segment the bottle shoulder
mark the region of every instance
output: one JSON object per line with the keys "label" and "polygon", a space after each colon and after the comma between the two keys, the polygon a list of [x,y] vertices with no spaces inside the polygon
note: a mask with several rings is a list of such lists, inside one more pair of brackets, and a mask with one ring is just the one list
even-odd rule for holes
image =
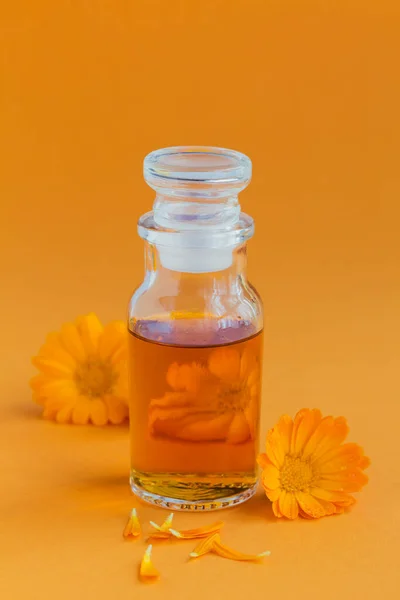
{"label": "bottle shoulder", "polygon": [[239,323],[248,327],[254,334],[263,328],[263,310],[262,301],[255,287],[244,278],[240,277],[229,285],[220,286],[216,284],[197,288],[193,286],[177,285],[163,285],[154,278],[145,280],[135,291],[130,301],[128,315],[130,324],[135,323],[134,329],[139,322],[165,321],[172,320],[181,321],[187,319],[207,322],[211,328],[230,327],[237,328]]}

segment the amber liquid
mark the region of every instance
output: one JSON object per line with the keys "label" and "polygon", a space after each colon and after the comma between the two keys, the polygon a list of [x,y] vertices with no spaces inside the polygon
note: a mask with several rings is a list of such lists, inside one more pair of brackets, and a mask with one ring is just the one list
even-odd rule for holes
{"label": "amber liquid", "polygon": [[254,492],[257,480],[256,456],[258,451],[258,441],[261,385],[262,332],[255,333],[252,324],[239,321],[219,330],[212,320],[203,322],[197,319],[179,319],[170,321],[143,321],[130,325],[135,330],[130,332],[130,389],[131,485],[135,493],[150,502],[174,509],[215,509],[242,502]]}

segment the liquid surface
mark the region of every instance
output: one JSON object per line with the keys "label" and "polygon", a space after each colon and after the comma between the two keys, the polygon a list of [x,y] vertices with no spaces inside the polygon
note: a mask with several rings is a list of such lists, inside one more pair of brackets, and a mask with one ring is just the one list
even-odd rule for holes
{"label": "liquid surface", "polygon": [[216,499],[234,495],[252,488],[256,482],[256,459],[258,445],[261,381],[262,332],[256,333],[249,323],[239,321],[221,330],[216,330],[215,323],[193,319],[168,321],[142,321],[129,336],[131,364],[130,432],[131,438],[131,480],[134,491],[143,490],[156,496],[190,502]]}

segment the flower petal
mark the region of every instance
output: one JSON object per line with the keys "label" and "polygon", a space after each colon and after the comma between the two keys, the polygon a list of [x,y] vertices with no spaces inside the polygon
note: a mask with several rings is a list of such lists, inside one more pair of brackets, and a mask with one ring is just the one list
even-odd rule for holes
{"label": "flower petal", "polygon": [[250,432],[249,426],[247,420],[242,412],[237,412],[230,423],[226,439],[227,443],[236,444],[243,443],[251,437]]}
{"label": "flower petal", "polygon": [[167,384],[175,391],[185,391],[194,394],[198,393],[202,385],[207,384],[212,378],[206,368],[199,363],[193,362],[190,364],[184,364],[172,363],[169,367],[166,376]]}
{"label": "flower petal", "polygon": [[69,352],[77,361],[82,362],[87,358],[84,347],[82,343],[81,337],[75,324],[67,323],[62,326],[59,334],[59,338],[61,343],[67,352]]}
{"label": "flower petal", "polygon": [[99,344],[100,337],[103,332],[103,327],[98,318],[98,317],[93,313],[77,318],[76,324],[85,350],[88,355],[92,355],[97,353]]}
{"label": "flower petal", "polygon": [[71,379],[50,379],[46,375],[40,374],[32,379],[30,383],[35,395],[36,400],[39,404],[44,405],[48,399],[49,400],[62,399],[62,404],[69,401],[76,396],[76,389]]}
{"label": "flower petal", "polygon": [[296,491],[295,494],[300,507],[307,515],[313,518],[318,518],[322,517],[326,515],[326,507],[318,500],[310,494],[306,493],[302,491]]}
{"label": "flower petal", "polygon": [[280,477],[279,470],[272,464],[267,464],[264,468],[261,475],[262,482],[264,486],[271,490],[273,490],[280,487]]}
{"label": "flower petal", "polygon": [[152,399],[150,403],[150,410],[157,408],[166,408],[169,410],[178,407],[193,407],[193,400],[191,396],[186,392],[167,392],[161,397]]}
{"label": "flower petal", "polygon": [[260,466],[262,470],[263,469],[268,465],[272,464],[271,462],[265,453],[258,454],[257,461]]}
{"label": "flower petal", "polygon": [[304,458],[310,457],[312,462],[318,459],[320,462],[323,454],[329,451],[330,452],[339,446],[345,438],[348,432],[347,424],[344,418],[342,417],[335,419],[331,416],[329,416],[322,419],[309,439],[306,444],[302,454]]}
{"label": "flower petal", "polygon": [[32,364],[37,368],[44,374],[50,377],[57,378],[63,378],[63,379],[72,377],[72,371],[67,365],[59,363],[53,360],[47,359],[42,358],[44,357],[37,356],[32,358]]}
{"label": "flower petal", "polygon": [[334,464],[336,463],[339,467],[352,461],[355,460],[357,461],[361,459],[364,453],[363,448],[357,444],[353,443],[347,443],[334,448],[326,453],[320,458],[316,462],[321,469],[325,469],[325,466]]}
{"label": "flower petal", "polygon": [[30,386],[32,390],[37,392],[40,391],[41,387],[48,381],[48,379],[44,374],[40,373],[31,378],[29,382]]}
{"label": "flower petal", "polygon": [[274,501],[279,499],[280,495],[281,494],[283,490],[281,488],[277,488],[272,490],[264,487],[264,488],[266,495],[271,502],[275,502]]}
{"label": "flower petal", "polygon": [[322,499],[318,499],[319,504],[321,505],[324,510],[324,516],[329,516],[337,513],[336,505],[333,503]]}
{"label": "flower petal", "polygon": [[156,568],[154,566],[152,562],[151,556],[152,552],[152,545],[149,545],[147,548],[141,561],[139,574],[142,581],[153,581],[159,579],[160,575]]}
{"label": "flower petal", "polygon": [[72,422],[78,425],[85,425],[89,422],[91,406],[90,405],[90,400],[81,397],[77,402],[73,410],[72,415]]}
{"label": "flower petal", "polygon": [[279,435],[284,455],[288,454],[290,451],[290,445],[293,427],[293,421],[291,417],[287,415],[282,415],[274,429],[276,430]]}
{"label": "flower petal", "polygon": [[208,553],[212,551],[214,542],[215,539],[220,537],[218,532],[211,535],[205,539],[200,542],[189,555],[190,558],[197,558]]}
{"label": "flower petal", "polygon": [[349,495],[347,500],[341,501],[336,501],[335,504],[336,507],[342,507],[347,508],[355,504],[356,503],[356,499],[353,497]]}
{"label": "flower petal", "polygon": [[114,353],[122,347],[125,347],[127,343],[127,328],[125,323],[121,321],[114,321],[109,323],[104,327],[103,331],[98,340],[98,355],[101,360],[105,361],[111,358]]}
{"label": "flower petal", "polygon": [[292,455],[296,453],[296,444],[297,432],[301,423],[302,423],[304,417],[309,411],[309,409],[300,409],[295,416],[293,423],[293,427],[292,432],[290,444],[290,454],[293,454]]}
{"label": "flower petal", "polygon": [[330,460],[325,462],[322,465],[319,460],[314,463],[317,470],[323,477],[328,474],[332,474],[340,472],[346,470],[351,469],[362,468],[360,465],[364,457],[360,453],[356,453],[350,454],[344,454],[334,457]]}
{"label": "flower petal", "polygon": [[296,519],[298,516],[298,503],[294,493],[288,492],[283,491],[279,498],[279,509],[282,515],[290,519]]}
{"label": "flower petal", "polygon": [[363,455],[359,462],[358,467],[363,470],[367,468],[371,465],[371,461],[369,457]]}
{"label": "flower petal", "polygon": [[74,404],[68,404],[64,406],[57,412],[56,417],[56,419],[57,423],[64,424],[65,424],[71,420],[71,417],[74,406]]}
{"label": "flower petal", "polygon": [[240,379],[241,357],[239,352],[232,348],[225,348],[221,347],[212,351],[209,357],[208,364],[209,371],[224,382],[231,383],[238,381]]}
{"label": "flower petal", "polygon": [[272,509],[275,516],[279,518],[283,516],[282,515],[280,512],[279,507],[279,498],[278,498],[272,502]]}
{"label": "flower petal", "polygon": [[344,417],[337,417],[328,429],[325,436],[321,439],[314,450],[311,460],[313,462],[321,458],[327,452],[339,446],[344,440],[348,434],[349,429],[346,421]]}
{"label": "flower petal", "polygon": [[141,532],[141,528],[140,523],[138,519],[137,512],[134,507],[131,511],[129,518],[123,532],[123,537],[128,538],[137,538]]}
{"label": "flower petal", "polygon": [[215,533],[220,531],[224,524],[221,520],[211,525],[189,530],[175,530],[171,528],[169,530],[172,535],[173,536],[180,539],[193,539],[207,537],[211,534]]}
{"label": "flower petal", "polygon": [[195,441],[209,441],[226,440],[229,425],[232,420],[232,413],[228,413],[217,416],[210,415],[211,418],[205,419],[202,417],[197,417],[197,420],[187,425],[182,427],[176,435],[181,439]]}
{"label": "flower petal", "polygon": [[47,381],[43,384],[41,388],[40,393],[44,397],[50,399],[55,398],[59,398],[68,399],[72,397],[77,397],[77,392],[76,387],[71,379],[47,379]]}
{"label": "flower petal", "polygon": [[59,333],[53,332],[47,335],[45,344],[40,348],[39,352],[39,356],[45,359],[49,359],[64,365],[73,371],[76,367],[76,361],[72,354],[66,350],[63,346],[61,342]]}
{"label": "flower petal", "polygon": [[259,378],[258,370],[254,353],[248,350],[244,350],[240,358],[239,378],[242,380],[252,379],[249,382],[250,385]]}
{"label": "flower petal", "polygon": [[345,493],[340,491],[336,491],[328,490],[319,486],[311,487],[309,493],[313,496],[319,499],[328,501],[335,504],[339,503],[345,505],[352,504],[352,497]]}
{"label": "flower petal", "polygon": [[90,400],[90,418],[93,424],[97,426],[103,426],[107,424],[108,417],[107,414],[107,409],[105,404],[102,400],[98,399]]}
{"label": "flower petal", "polygon": [[248,562],[258,561],[265,557],[270,555],[270,551],[263,552],[258,554],[245,554],[241,552],[235,550],[227,546],[221,542],[219,536],[213,540],[212,551],[222,557],[233,560],[240,561],[250,561]]}
{"label": "flower petal", "polygon": [[302,415],[297,422],[297,414],[294,422],[291,444],[291,454],[300,454],[304,448],[305,445],[322,419],[322,415],[320,411],[316,409],[311,410],[307,409],[303,409],[299,414],[302,413]]}
{"label": "flower petal", "polygon": [[299,505],[299,516],[304,519],[311,520],[314,518],[312,517],[303,511]]}
{"label": "flower petal", "polygon": [[251,439],[256,439],[259,420],[259,416],[260,408],[259,397],[257,393],[255,396],[251,396],[249,402],[248,406],[245,408],[244,413],[246,419],[249,427]]}
{"label": "flower petal", "polygon": [[343,472],[336,475],[332,474],[318,480],[317,482],[317,486],[327,489],[338,491],[351,492],[355,492],[360,491],[361,488],[368,483],[368,476],[359,470],[354,471]]}
{"label": "flower petal", "polygon": [[118,425],[124,422],[128,418],[129,414],[129,408],[121,399],[111,395],[104,396],[104,402],[106,403],[109,421],[114,425]]}
{"label": "flower petal", "polygon": [[172,524],[174,513],[170,513],[161,526],[152,521],[150,521],[150,525],[159,532],[170,533],[170,528]]}
{"label": "flower petal", "polygon": [[274,429],[273,429],[268,432],[267,436],[266,445],[266,453],[268,457],[275,466],[279,469],[283,465],[285,458],[285,454],[283,444],[281,440],[281,437],[278,432]]}
{"label": "flower petal", "polygon": [[74,399],[69,399],[66,401],[65,399],[58,397],[53,398],[49,398],[45,400],[43,415],[43,418],[56,420],[56,415],[65,407],[74,407]]}
{"label": "flower petal", "polygon": [[155,531],[150,533],[148,537],[147,536],[146,541],[166,540],[170,540],[172,538],[172,534],[169,532],[165,532]]}

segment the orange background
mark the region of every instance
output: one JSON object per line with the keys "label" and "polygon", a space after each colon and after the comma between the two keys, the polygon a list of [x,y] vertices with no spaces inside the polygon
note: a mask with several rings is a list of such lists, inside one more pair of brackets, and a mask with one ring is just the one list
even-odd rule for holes
{"label": "orange background", "polygon": [[[400,8],[397,1],[315,0],[157,0],[19,1],[2,3],[1,186],[1,423],[0,596],[8,599],[133,598],[229,598],[257,597],[326,599],[397,598],[400,480],[398,460],[400,295],[399,193],[400,112],[399,59]],[[315,522],[276,522],[262,494],[242,507],[226,512],[225,540],[245,552],[273,551],[264,565],[238,564],[210,556],[185,565],[191,542],[155,548],[154,559],[164,578],[151,588],[138,583],[136,568],[145,543],[123,543],[121,532],[132,501],[127,484],[128,438],[126,429],[59,426],[40,420],[26,384],[33,371],[28,362],[49,331],[80,314],[94,310],[104,320],[123,318],[129,295],[142,276],[142,243],[136,234],[135,221],[152,204],[153,194],[142,181],[142,158],[151,149],[178,144],[210,144],[236,148],[253,158],[254,180],[241,199],[244,209],[256,218],[257,233],[250,245],[250,275],[265,300],[267,318],[263,432],[282,414],[308,405],[349,419],[352,440],[363,444],[372,461],[369,484],[352,513]],[[177,515],[176,526],[195,526],[215,520],[212,515]],[[164,511],[139,505],[140,519],[162,521]]]}

